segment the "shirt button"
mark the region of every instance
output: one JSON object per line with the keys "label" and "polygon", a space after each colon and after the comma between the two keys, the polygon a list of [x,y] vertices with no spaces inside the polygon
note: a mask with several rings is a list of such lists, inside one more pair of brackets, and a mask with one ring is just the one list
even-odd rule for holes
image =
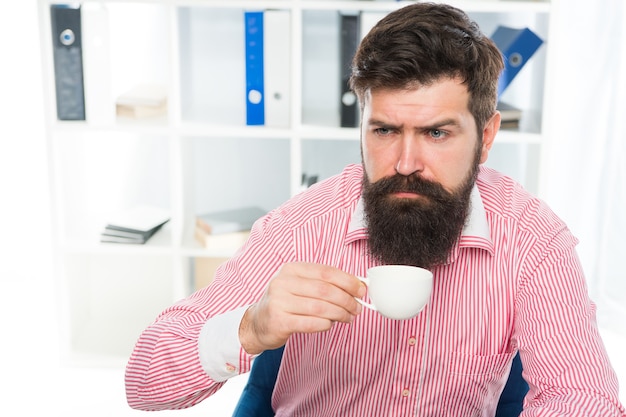
{"label": "shirt button", "polygon": [[227,372],[231,372],[231,373],[236,371],[236,367],[233,365],[229,363],[227,363],[226,366],[226,370]]}
{"label": "shirt button", "polygon": [[410,394],[410,390],[408,388],[404,388],[406,389],[403,389],[402,394],[403,397],[408,397]]}
{"label": "shirt button", "polygon": [[408,345],[410,346],[414,346],[416,343],[416,338],[414,336],[410,336],[412,337],[409,337],[408,341]]}

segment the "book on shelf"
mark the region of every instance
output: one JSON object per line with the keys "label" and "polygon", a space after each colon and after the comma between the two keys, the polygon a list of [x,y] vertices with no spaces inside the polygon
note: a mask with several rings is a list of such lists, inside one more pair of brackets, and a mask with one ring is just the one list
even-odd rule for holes
{"label": "book on shelf", "polygon": [[505,102],[499,101],[496,109],[500,112],[501,116],[501,128],[518,128],[522,114],[522,110]]}
{"label": "book on shelf", "polygon": [[131,209],[115,214],[109,221],[100,235],[100,242],[108,243],[145,244],[163,225],[169,221],[169,213],[165,210],[160,208],[148,206],[138,206]]}
{"label": "book on shelf", "polygon": [[209,234],[219,234],[246,231],[249,231],[256,220],[268,213],[261,208],[254,206],[248,206],[235,209],[216,211],[196,215],[196,226],[202,230]]}
{"label": "book on shelf", "polygon": [[164,86],[157,84],[141,84],[132,88],[119,96],[116,101],[116,115],[131,118],[143,118],[163,115],[167,113],[167,93]]}
{"label": "book on shelf", "polygon": [[140,230],[109,225],[105,226],[105,227],[101,234],[101,242],[110,243],[142,244],[148,241],[165,223],[162,223],[148,230]]}
{"label": "book on shelf", "polygon": [[246,242],[251,232],[248,230],[218,234],[212,234],[207,232],[200,226],[196,225],[194,229],[194,239],[203,247],[210,250],[215,249],[223,250],[224,249],[236,249],[242,246]]}

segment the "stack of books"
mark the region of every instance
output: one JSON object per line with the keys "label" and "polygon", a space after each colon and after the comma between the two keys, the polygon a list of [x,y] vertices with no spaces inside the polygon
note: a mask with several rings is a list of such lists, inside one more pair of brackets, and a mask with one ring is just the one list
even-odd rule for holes
{"label": "stack of books", "polygon": [[167,95],[165,87],[161,85],[142,84],[136,86],[119,96],[116,101],[116,112],[117,116],[136,119],[163,115],[167,113]]}
{"label": "stack of books", "polygon": [[100,236],[100,242],[107,243],[144,244],[166,223],[170,220],[168,212],[160,208],[145,206],[140,206],[129,210],[116,214],[106,225]]}
{"label": "stack of books", "polygon": [[240,247],[247,240],[250,231],[255,221],[267,213],[259,207],[252,206],[235,209],[220,211],[209,212],[197,215],[195,224],[194,237],[203,247],[211,249],[236,248]]}
{"label": "stack of books", "polygon": [[501,101],[497,102],[497,109],[501,115],[501,129],[515,129],[519,128],[520,120],[522,116],[522,112],[521,109]]}

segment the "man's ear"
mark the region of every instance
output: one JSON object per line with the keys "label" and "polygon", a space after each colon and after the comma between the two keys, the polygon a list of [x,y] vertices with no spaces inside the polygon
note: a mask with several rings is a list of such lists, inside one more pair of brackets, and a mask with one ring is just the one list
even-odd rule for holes
{"label": "man's ear", "polygon": [[495,139],[496,135],[499,130],[501,121],[501,116],[499,111],[496,111],[492,117],[488,120],[483,129],[483,136],[481,153],[480,162],[481,164],[487,161],[489,152],[492,146]]}

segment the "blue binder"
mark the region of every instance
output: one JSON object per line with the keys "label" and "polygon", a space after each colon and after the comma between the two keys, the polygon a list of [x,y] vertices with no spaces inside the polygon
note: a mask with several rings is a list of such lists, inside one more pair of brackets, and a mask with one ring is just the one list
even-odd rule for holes
{"label": "blue binder", "polygon": [[528,28],[516,29],[504,26],[499,26],[494,33],[491,38],[504,56],[505,66],[498,83],[498,98],[502,94],[523,67],[539,48],[544,41]]}
{"label": "blue binder", "polygon": [[263,12],[244,12],[245,22],[245,53],[246,75],[246,125],[265,125],[264,71],[263,36],[264,31],[263,26]]}

